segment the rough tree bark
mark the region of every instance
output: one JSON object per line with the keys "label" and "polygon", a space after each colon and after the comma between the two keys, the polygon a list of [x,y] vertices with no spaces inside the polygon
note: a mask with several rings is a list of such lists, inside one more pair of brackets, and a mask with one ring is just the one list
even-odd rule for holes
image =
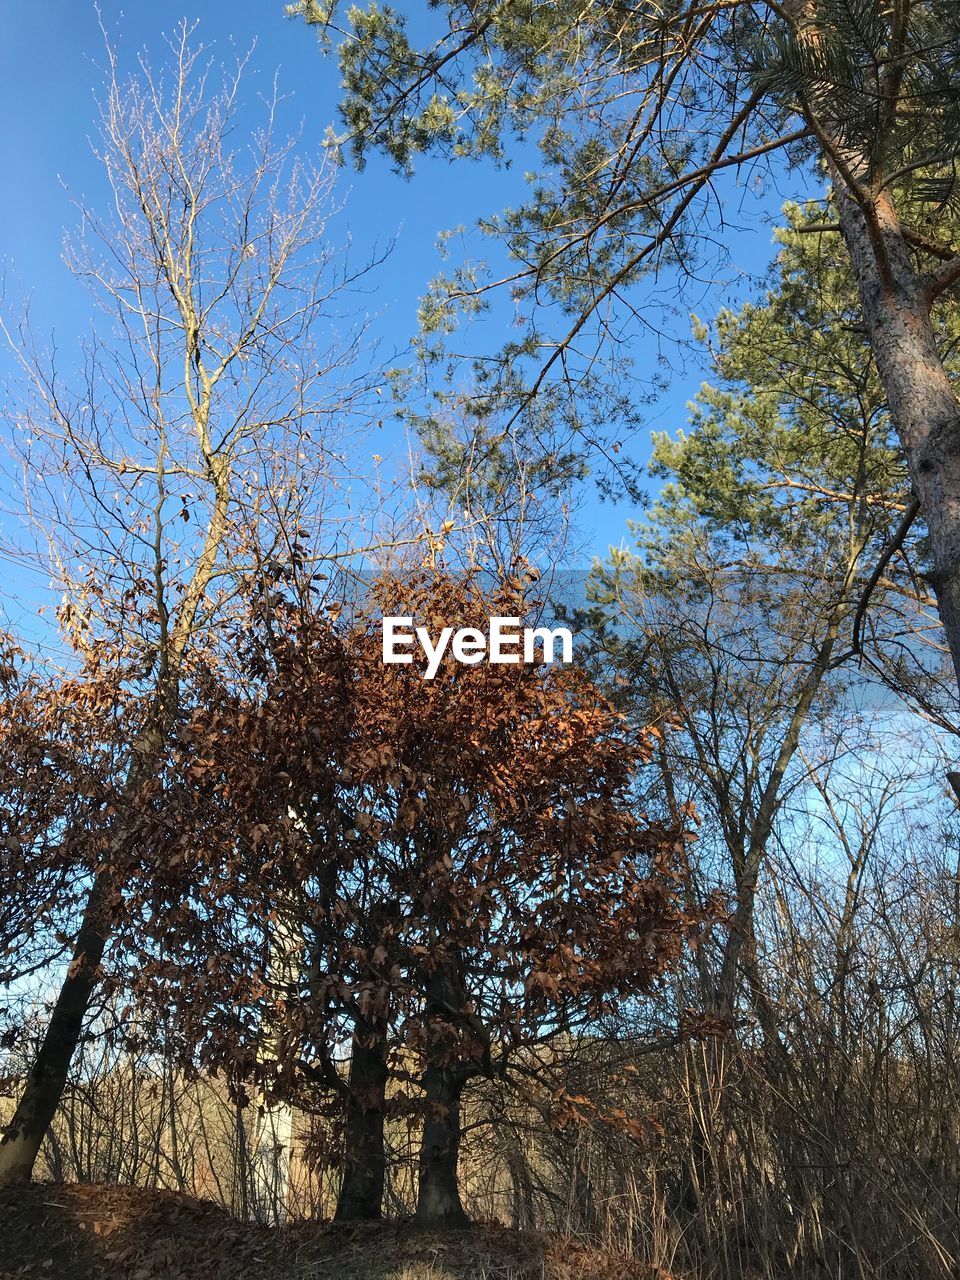
{"label": "rough tree bark", "polygon": [[[859,293],[867,335],[887,397],[892,422],[905,454],[915,494],[928,531],[932,565],[926,576],[934,590],[957,677],[960,684],[960,403],[945,368],[931,315],[938,296],[960,282],[960,254],[946,257],[933,272],[918,273],[890,184],[881,164],[864,147],[849,145],[834,122],[830,99],[814,91],[802,100],[803,113],[816,139],[834,187],[840,225]],[[887,130],[895,129],[906,52],[907,14],[893,20],[890,57],[880,72],[880,93],[888,105]],[[784,8],[793,21],[798,44],[815,52],[822,42],[820,0],[790,0]]]}
{"label": "rough tree bark", "polygon": [[887,395],[891,416],[907,460],[913,486],[928,532],[932,564],[926,576],[934,590],[957,676],[960,683],[960,403],[942,361],[932,319],[932,308],[950,273],[925,277],[917,274],[893,201],[885,190],[874,194],[866,209],[852,194],[837,171],[834,175],[841,227],[849,251],[871,347]]}

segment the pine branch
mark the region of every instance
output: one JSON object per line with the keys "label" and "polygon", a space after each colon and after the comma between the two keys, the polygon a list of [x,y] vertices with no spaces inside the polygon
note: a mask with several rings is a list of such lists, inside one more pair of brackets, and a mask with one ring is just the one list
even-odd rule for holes
{"label": "pine branch", "polygon": [[929,301],[933,301],[942,293],[948,290],[960,280],[960,254],[948,258],[938,270],[928,274],[925,280],[925,291]]}

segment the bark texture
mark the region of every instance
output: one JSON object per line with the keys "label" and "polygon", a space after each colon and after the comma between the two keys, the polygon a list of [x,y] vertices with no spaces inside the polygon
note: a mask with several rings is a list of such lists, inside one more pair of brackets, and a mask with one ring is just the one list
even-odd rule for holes
{"label": "bark texture", "polygon": [[461,1135],[461,1099],[466,1082],[476,1070],[476,1064],[463,1058],[471,1039],[464,1036],[466,998],[457,951],[446,942],[439,950],[436,967],[429,977],[426,992],[427,1033],[426,1040],[427,1062],[422,1081],[424,1093],[424,1122],[419,1161],[416,1221],[423,1225],[447,1227],[468,1225],[469,1220],[459,1197],[458,1164]]}
{"label": "bark texture", "polygon": [[857,283],[869,339],[888,400],[892,420],[905,454],[915,493],[928,530],[932,564],[926,576],[934,590],[957,676],[960,683],[960,403],[943,364],[931,315],[933,297],[929,282],[916,272],[894,205],[887,192],[879,193],[866,211],[836,176],[840,220]]}
{"label": "bark texture", "polygon": [[[848,143],[832,119],[831,102],[815,89],[803,101],[803,110],[812,132],[817,138],[834,188],[840,224],[858,289],[867,335],[887,398],[892,423],[905,454],[915,496],[927,527],[932,564],[926,576],[934,591],[958,682],[960,678],[960,405],[939,349],[931,311],[941,289],[958,280],[958,262],[951,262],[945,278],[919,273],[882,165],[883,147]],[[820,0],[788,0],[785,9],[794,23],[797,42],[815,53],[822,41]],[[879,72],[881,88],[893,105],[900,92],[900,74],[895,57]],[[893,135],[897,124],[893,109],[884,126]]]}

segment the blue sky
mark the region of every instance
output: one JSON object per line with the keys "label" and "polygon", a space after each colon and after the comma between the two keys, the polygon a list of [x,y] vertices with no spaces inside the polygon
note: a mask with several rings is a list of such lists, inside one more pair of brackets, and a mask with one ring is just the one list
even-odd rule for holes
{"label": "blue sky", "polygon": [[[7,295],[29,294],[34,325],[67,353],[87,324],[89,298],[71,278],[60,260],[63,233],[75,223],[71,192],[98,206],[106,197],[102,175],[91,148],[105,53],[95,10],[89,0],[53,0],[43,5],[7,5],[0,63],[3,129],[0,138],[0,170],[6,177],[0,208],[0,244]],[[339,194],[347,201],[344,218],[358,254],[395,239],[394,253],[377,273],[364,305],[376,314],[374,328],[386,352],[402,353],[416,329],[416,301],[439,264],[434,242],[438,233],[518,200],[524,187],[520,166],[503,173],[486,164],[424,161],[410,181],[393,173],[386,162],[373,156],[362,173],[343,170]],[[248,90],[268,92],[275,72],[284,95],[287,130],[302,128],[301,146],[307,154],[318,155],[326,127],[335,118],[338,78],[335,60],[322,57],[310,30],[284,17],[282,0],[207,0],[202,4],[178,0],[126,5],[102,0],[102,18],[128,67],[134,52],[145,45],[160,62],[164,38],[184,16],[199,22],[197,34],[224,61],[256,44]],[[588,487],[578,510],[579,536],[574,543],[581,564],[623,538],[629,506],[600,502]],[[37,575],[0,558],[5,580],[0,596],[9,622],[26,625],[43,584]],[[685,406],[704,373],[689,362],[674,372],[669,393],[650,412],[651,428],[682,426]],[[762,270],[772,254],[770,226],[751,216],[744,232],[732,234],[737,265],[750,273]],[[638,368],[653,367],[659,353],[639,338],[632,354]],[[707,318],[719,303],[735,296],[726,286],[705,295],[699,312]],[[769,214],[778,209],[783,193],[767,188],[758,206]],[[649,429],[628,444],[634,456],[643,459],[649,450]],[[6,510],[0,536],[8,547],[17,516]],[[729,185],[731,227],[736,225],[741,194]],[[0,355],[0,372],[9,372],[9,357]]]}

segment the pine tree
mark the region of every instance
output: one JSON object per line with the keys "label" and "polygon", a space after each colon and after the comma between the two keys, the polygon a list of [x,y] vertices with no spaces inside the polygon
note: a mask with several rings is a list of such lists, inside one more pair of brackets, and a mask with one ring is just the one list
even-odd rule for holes
{"label": "pine tree", "polygon": [[[740,0],[720,6],[689,0],[623,6],[610,0],[463,4],[448,0],[436,6],[440,29],[435,42],[419,48],[410,40],[406,13],[375,5],[349,11],[350,33],[340,46],[344,130],[330,141],[362,163],[370,149],[381,149],[404,171],[424,152],[509,160],[514,138],[539,145],[543,163],[525,203],[486,220],[482,226],[507,244],[514,265],[504,282],[527,324],[523,341],[504,350],[501,368],[524,406],[551,388],[578,388],[587,338],[618,343],[625,291],[646,276],[667,284],[675,301],[725,234],[714,194],[726,171],[770,165],[772,156],[807,171],[819,198],[825,176],[833,186],[836,214],[821,231],[843,236],[858,291],[862,318],[929,539],[926,575],[935,592],[956,669],[960,673],[960,404],[947,368],[935,314],[960,279],[960,244],[955,235],[960,151],[960,11],[953,0]],[[435,282],[424,319],[435,330],[448,326],[454,313],[484,305],[492,289],[473,262]],[[327,35],[333,7],[304,0],[290,9]],[[655,323],[657,301],[651,296],[643,320]]]}

